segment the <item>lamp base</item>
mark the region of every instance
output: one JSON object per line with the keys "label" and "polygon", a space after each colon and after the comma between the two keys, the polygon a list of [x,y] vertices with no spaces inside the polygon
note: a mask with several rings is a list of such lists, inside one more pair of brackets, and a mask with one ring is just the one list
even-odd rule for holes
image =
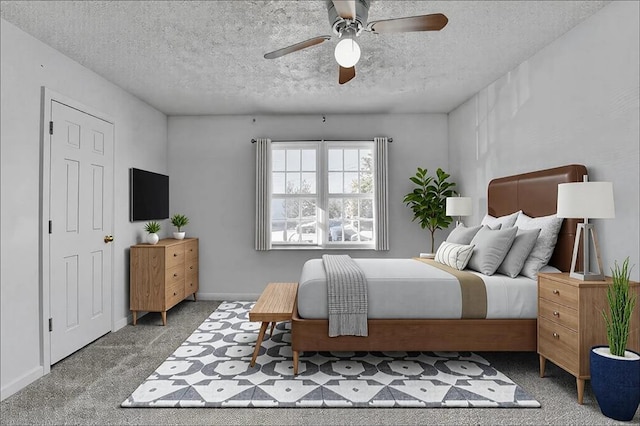
{"label": "lamp base", "polygon": [[572,278],[584,281],[604,281],[604,275],[601,273],[591,273],[583,274],[575,272],[572,272],[568,275]]}
{"label": "lamp base", "polygon": [[[595,228],[585,218],[585,223],[579,223],[577,226],[577,231],[575,239],[571,266],[569,276],[576,279],[586,281],[605,281],[604,277],[597,236]],[[576,272],[576,268],[581,234],[583,239],[583,273]],[[590,239],[593,243],[593,249],[595,256],[597,267],[597,271],[590,271]]]}

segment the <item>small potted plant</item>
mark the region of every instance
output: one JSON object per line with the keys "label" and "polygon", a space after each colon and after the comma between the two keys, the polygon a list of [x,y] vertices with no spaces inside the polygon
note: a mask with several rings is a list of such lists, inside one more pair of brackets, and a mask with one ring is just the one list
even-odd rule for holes
{"label": "small potted plant", "polygon": [[602,413],[606,416],[617,420],[626,421],[632,420],[640,403],[640,354],[626,348],[629,337],[632,315],[636,302],[637,297],[630,285],[630,277],[629,258],[627,257],[620,268],[616,261],[612,273],[612,283],[607,289],[607,297],[609,308],[609,317],[603,309],[603,313],[609,346],[596,346],[591,349],[590,356],[590,363],[591,385]]}
{"label": "small potted plant", "polygon": [[159,223],[155,221],[151,221],[151,222],[146,223],[144,228],[147,233],[148,233],[147,238],[147,243],[154,245],[159,241],[159,237],[157,233],[158,232],[159,232],[161,228],[160,223]]}
{"label": "small potted plant", "polygon": [[173,237],[176,239],[184,239],[186,233],[182,231],[181,228],[187,225],[189,221],[188,217],[182,214],[174,214],[171,218],[171,223],[177,228],[177,232],[173,232]]}
{"label": "small potted plant", "polygon": [[436,173],[436,177],[429,176],[427,169],[418,168],[416,174],[409,178],[417,187],[410,193],[405,196],[403,200],[412,210],[414,214],[413,221],[418,220],[423,229],[427,228],[431,234],[431,254],[435,253],[434,248],[434,235],[436,230],[448,228],[452,220],[446,213],[446,198],[454,196],[456,193],[454,189],[456,183],[446,181],[451,176],[438,167]]}

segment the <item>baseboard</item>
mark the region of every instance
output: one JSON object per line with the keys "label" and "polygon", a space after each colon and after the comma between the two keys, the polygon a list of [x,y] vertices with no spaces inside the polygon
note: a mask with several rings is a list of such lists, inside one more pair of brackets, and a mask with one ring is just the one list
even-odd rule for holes
{"label": "baseboard", "polygon": [[132,315],[130,314],[126,316],[126,317],[119,320],[114,323],[113,326],[112,332],[118,331],[119,330],[123,328],[130,323],[132,323]]}
{"label": "baseboard", "polygon": [[197,300],[220,301],[256,301],[261,294],[234,293],[205,293],[197,292]]}
{"label": "baseboard", "polygon": [[29,372],[5,386],[0,389],[0,400],[4,400],[27,386],[40,378],[44,376],[43,367],[39,366],[33,369]]}

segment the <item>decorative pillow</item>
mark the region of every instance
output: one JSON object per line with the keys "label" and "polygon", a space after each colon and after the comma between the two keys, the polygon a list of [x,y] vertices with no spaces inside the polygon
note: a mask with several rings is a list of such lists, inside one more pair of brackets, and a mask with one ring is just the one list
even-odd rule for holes
{"label": "decorative pillow", "polygon": [[453,229],[447,238],[446,242],[458,244],[468,245],[471,241],[475,235],[480,229],[483,225],[479,225],[474,227],[467,227],[463,224],[459,224],[456,228]]}
{"label": "decorative pillow", "polygon": [[535,229],[527,230],[518,228],[516,236],[510,249],[497,271],[512,278],[518,276],[525,262],[533,248],[542,229]]}
{"label": "decorative pillow", "polygon": [[557,239],[558,234],[562,224],[563,219],[556,216],[555,214],[547,216],[532,218],[521,212],[516,221],[516,226],[521,229],[541,229],[540,233],[534,246],[524,264],[520,274],[533,279],[537,279],[537,274],[540,269],[548,263],[553,253]]}
{"label": "decorative pillow", "polygon": [[434,260],[458,270],[463,270],[466,266],[473,253],[474,245],[466,245],[447,242],[445,240],[439,247],[436,253]]}
{"label": "decorative pillow", "polygon": [[490,215],[485,215],[481,222],[481,225],[487,225],[494,229],[503,229],[513,227],[521,211],[517,211],[517,212],[507,215],[499,217],[494,217]]}
{"label": "decorative pillow", "polygon": [[501,264],[510,248],[515,238],[517,231],[516,227],[497,230],[492,230],[487,226],[483,226],[476,234],[470,244],[474,246],[473,254],[467,265],[469,269],[472,269],[486,275],[493,275]]}

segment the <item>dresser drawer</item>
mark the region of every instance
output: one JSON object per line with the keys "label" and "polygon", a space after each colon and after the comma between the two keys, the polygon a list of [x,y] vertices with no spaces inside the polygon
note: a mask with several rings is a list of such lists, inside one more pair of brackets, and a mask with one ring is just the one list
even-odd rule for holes
{"label": "dresser drawer", "polygon": [[545,299],[540,299],[539,308],[539,316],[561,325],[575,331],[578,330],[579,319],[577,310],[561,304],[555,303]]}
{"label": "dresser drawer", "polygon": [[542,278],[539,282],[539,297],[563,305],[577,308],[579,299],[579,289],[570,285]]}
{"label": "dresser drawer", "polygon": [[188,295],[192,294],[197,292],[199,287],[198,277],[197,273],[195,274],[188,274],[186,279],[185,282],[185,296]]}
{"label": "dresser drawer", "polygon": [[198,260],[196,259],[187,259],[186,261],[185,268],[185,272],[187,276],[190,274],[197,274],[198,272]]}
{"label": "dresser drawer", "polygon": [[579,337],[577,332],[561,326],[543,317],[539,317],[538,322],[538,351],[541,355],[550,360],[574,375],[578,374],[579,368],[579,362],[578,347]]}
{"label": "dresser drawer", "polygon": [[185,254],[184,245],[180,244],[181,245],[175,245],[167,247],[165,251],[165,262],[167,269],[175,266],[184,264]]}
{"label": "dresser drawer", "polygon": [[168,309],[183,300],[185,296],[184,287],[184,282],[179,282],[167,287],[165,295],[166,309]]}
{"label": "dresser drawer", "polygon": [[179,282],[184,283],[185,274],[183,265],[179,265],[171,268],[167,270],[165,276],[166,288],[168,288]]}
{"label": "dresser drawer", "polygon": [[185,243],[185,251],[186,251],[185,255],[187,259],[193,259],[197,260],[198,258],[198,240],[189,240],[189,241]]}

